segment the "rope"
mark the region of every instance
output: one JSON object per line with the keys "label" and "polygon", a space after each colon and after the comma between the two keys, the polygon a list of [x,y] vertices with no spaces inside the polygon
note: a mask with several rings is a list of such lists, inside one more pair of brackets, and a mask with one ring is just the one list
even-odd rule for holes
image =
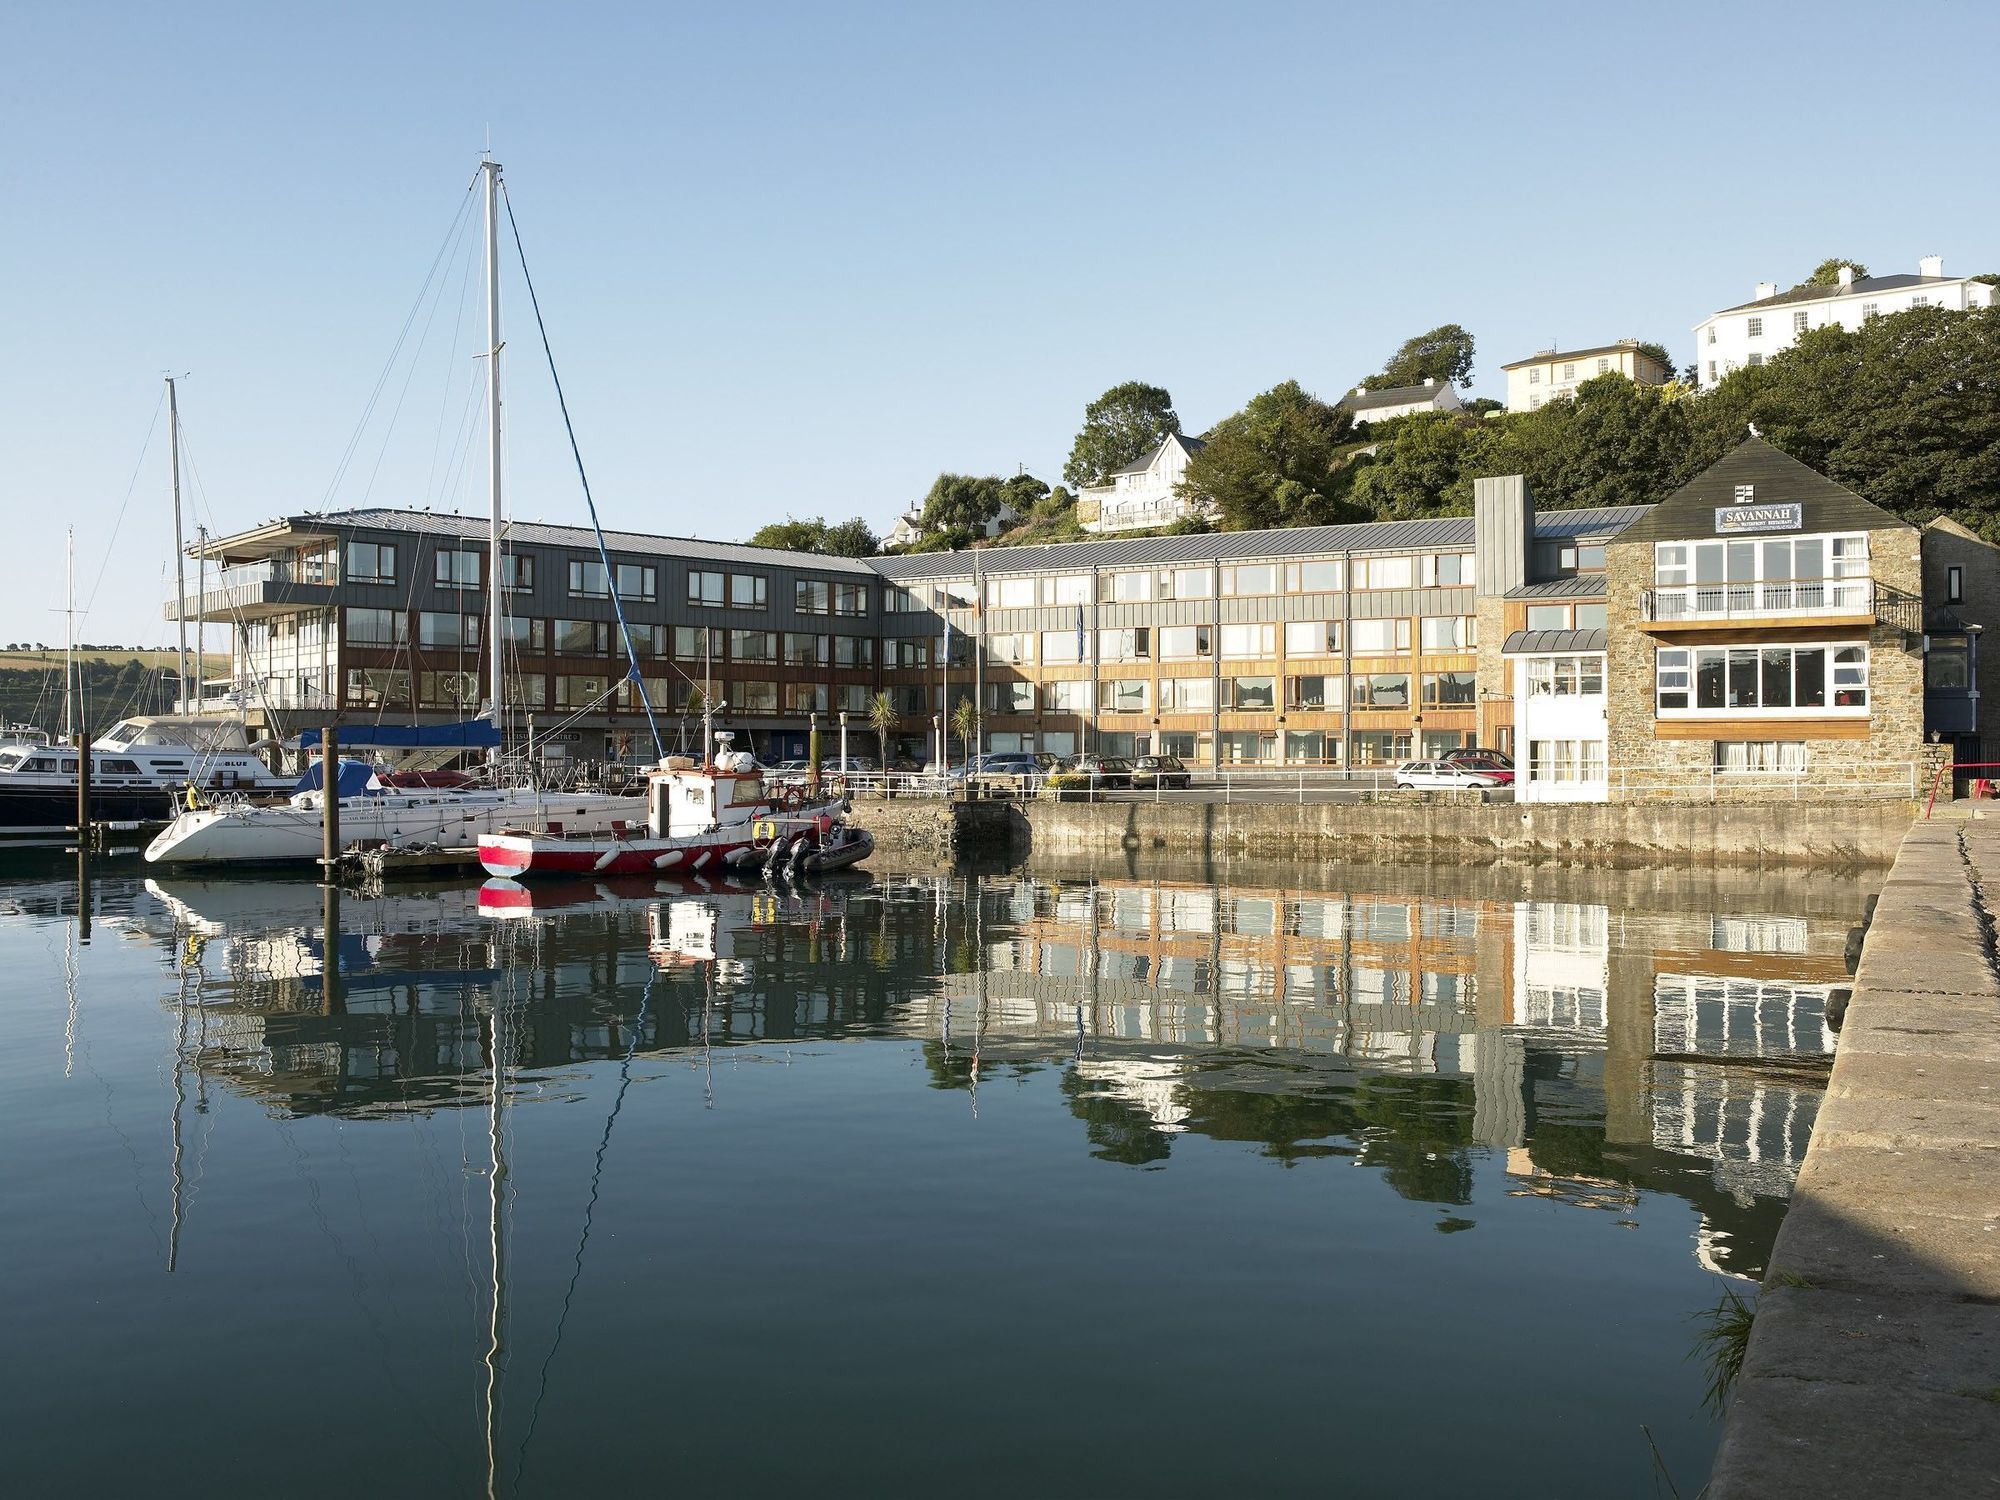
{"label": "rope", "polygon": [[502,181],[501,190],[509,224],[557,399],[586,503],[629,666],[627,677],[635,686],[656,746],[656,756],[664,757],[665,751],[654,709],[647,694],[601,526],[542,315],[509,197]]}

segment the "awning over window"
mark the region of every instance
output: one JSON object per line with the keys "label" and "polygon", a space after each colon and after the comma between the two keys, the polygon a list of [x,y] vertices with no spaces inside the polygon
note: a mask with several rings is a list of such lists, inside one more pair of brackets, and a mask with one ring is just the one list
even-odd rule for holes
{"label": "awning over window", "polygon": [[1585,630],[1568,630],[1514,631],[1507,636],[1502,647],[1502,655],[1568,654],[1606,651],[1609,632],[1605,627]]}

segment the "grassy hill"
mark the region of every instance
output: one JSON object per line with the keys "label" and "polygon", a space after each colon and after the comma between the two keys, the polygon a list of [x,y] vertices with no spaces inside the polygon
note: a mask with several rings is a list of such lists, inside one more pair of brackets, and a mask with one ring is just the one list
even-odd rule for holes
{"label": "grassy hill", "polygon": [[[174,698],[173,681],[175,654],[172,650],[93,648],[77,650],[83,720],[95,730],[120,717],[141,713],[169,712]],[[29,723],[55,732],[62,724],[63,654],[59,648],[0,651],[0,718],[9,723]],[[210,676],[227,672],[228,657],[212,654],[205,658],[204,669]]]}
{"label": "grassy hill", "polygon": [[[136,658],[147,669],[172,669],[176,663],[176,651],[170,648],[161,650],[111,647],[79,647],[75,655],[79,663],[100,663],[122,668]],[[60,671],[65,656],[61,647],[47,647],[39,649],[0,650],[0,670]],[[216,676],[227,672],[230,664],[227,654],[209,653],[203,660],[204,676]]]}

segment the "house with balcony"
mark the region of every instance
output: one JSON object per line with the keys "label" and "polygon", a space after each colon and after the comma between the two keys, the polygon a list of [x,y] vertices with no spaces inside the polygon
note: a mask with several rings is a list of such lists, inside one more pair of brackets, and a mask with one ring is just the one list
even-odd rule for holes
{"label": "house with balcony", "polygon": [[1077,518],[1084,531],[1096,533],[1154,528],[1167,525],[1193,514],[1197,507],[1178,492],[1190,461],[1205,445],[1204,440],[1173,432],[1143,457],[1109,473],[1102,484],[1084,487],[1078,495]]}
{"label": "house with balcony", "polygon": [[1607,549],[1608,624],[1605,673],[1611,799],[1678,793],[1703,782],[1721,796],[1807,781],[1824,793],[1899,785],[1915,789],[1925,778],[1923,578],[1919,530],[1753,435],[1609,542]]}

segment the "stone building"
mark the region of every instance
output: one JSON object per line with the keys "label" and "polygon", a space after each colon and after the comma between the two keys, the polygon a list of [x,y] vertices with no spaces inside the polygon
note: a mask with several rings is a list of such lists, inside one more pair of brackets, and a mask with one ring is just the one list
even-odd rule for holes
{"label": "stone building", "polygon": [[1753,435],[1612,540],[1605,553],[1608,612],[1606,683],[1611,798],[1668,794],[1696,782],[1750,795],[1805,778],[1821,792],[1897,783],[1916,787],[1925,757],[1923,579],[1919,530]]}

